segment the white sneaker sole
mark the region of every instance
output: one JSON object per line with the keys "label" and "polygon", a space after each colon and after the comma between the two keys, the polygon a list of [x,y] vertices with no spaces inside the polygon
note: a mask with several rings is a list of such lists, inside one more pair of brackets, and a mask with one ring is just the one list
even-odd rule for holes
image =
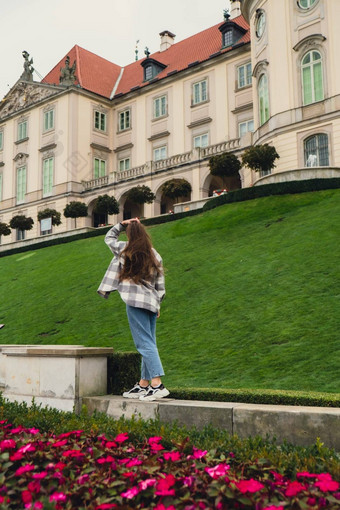
{"label": "white sneaker sole", "polygon": [[138,399],[143,395],[139,393],[140,394],[133,394],[123,393],[123,398],[136,399]]}
{"label": "white sneaker sole", "polygon": [[153,401],[167,397],[170,393],[167,389],[157,391],[154,395],[148,396],[140,396],[139,400],[144,401]]}

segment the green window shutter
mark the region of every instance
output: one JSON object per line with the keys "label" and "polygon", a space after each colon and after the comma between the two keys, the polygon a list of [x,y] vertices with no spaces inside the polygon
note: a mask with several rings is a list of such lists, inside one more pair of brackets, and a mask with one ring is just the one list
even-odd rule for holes
{"label": "green window shutter", "polygon": [[307,105],[313,102],[312,85],[311,67],[306,67],[304,68],[303,69],[303,105]]}
{"label": "green window shutter", "polygon": [[202,82],[201,83],[201,101],[206,101],[207,99],[207,83],[208,82],[204,81]]}
{"label": "green window shutter", "polygon": [[49,158],[49,159],[44,160],[43,167],[43,194],[45,195],[50,194],[52,193],[53,183],[53,158]]}
{"label": "green window shutter", "polygon": [[239,88],[241,88],[245,86],[245,68],[244,66],[240,66],[238,70],[238,82]]}
{"label": "green window shutter", "polygon": [[95,179],[99,178],[99,159],[95,158],[94,161],[94,177]]}
{"label": "green window shutter", "polygon": [[4,175],[0,174],[0,202],[2,199],[2,184],[3,176]]}
{"label": "green window shutter", "polygon": [[198,84],[194,84],[194,104],[197,104],[200,100],[200,90],[199,86],[200,84],[196,83]]}
{"label": "green window shutter", "polygon": [[24,201],[25,197],[26,189],[26,167],[21,167],[17,169],[17,201],[20,202]]}
{"label": "green window shutter", "polygon": [[322,64],[323,63],[319,62],[316,65],[315,63],[313,67],[314,89],[315,101],[320,101],[324,99],[323,85],[322,68]]}
{"label": "green window shutter", "polygon": [[106,162],[104,160],[100,160],[100,177],[104,177],[106,174]]}

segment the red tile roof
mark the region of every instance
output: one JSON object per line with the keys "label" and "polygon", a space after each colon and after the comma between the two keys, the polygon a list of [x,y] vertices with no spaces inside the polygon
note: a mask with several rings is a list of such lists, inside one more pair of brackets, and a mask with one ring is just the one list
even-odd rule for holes
{"label": "red tile roof", "polygon": [[75,45],[43,79],[42,83],[59,84],[60,69],[65,66],[65,61],[67,54],[70,58],[70,67],[76,60],[76,69],[75,74],[77,78],[75,84],[87,90],[106,97],[110,97],[114,84],[117,80],[121,70],[121,67],[93,53]]}
{"label": "red tile roof", "polygon": [[[76,59],[76,70],[77,82],[82,88],[103,96],[110,98],[115,87],[115,96],[128,93],[132,89],[143,87],[150,82],[143,82],[144,72],[141,64],[146,59],[142,59],[123,68],[104,59],[76,45],[70,51],[47,75],[42,82],[59,84],[60,68],[65,66],[65,58],[69,54],[71,66]],[[221,49],[222,36],[219,27],[225,22],[221,22],[216,25],[175,44],[162,52],[158,51],[150,55],[150,58],[155,60],[166,66],[157,76],[159,80],[166,77],[170,73],[180,72],[193,63],[204,62],[218,53],[224,53],[232,51],[232,47]],[[247,31],[236,44],[238,45],[250,42],[250,35],[249,26],[242,15],[231,20]],[[116,82],[122,72],[119,82]]]}

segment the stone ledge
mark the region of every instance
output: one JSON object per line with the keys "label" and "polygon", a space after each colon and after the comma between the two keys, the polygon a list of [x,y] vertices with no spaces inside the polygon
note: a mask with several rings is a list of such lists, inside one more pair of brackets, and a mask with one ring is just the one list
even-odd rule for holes
{"label": "stone ledge", "polygon": [[103,412],[116,419],[123,416],[127,418],[139,417],[143,419],[158,418],[164,422],[171,422],[175,421],[184,426],[202,428],[207,425],[225,430],[242,438],[253,436],[270,437],[276,437],[278,443],[289,442],[296,445],[305,446],[313,444],[318,437],[328,447],[340,450],[340,408],[306,407],[293,406],[249,404],[228,402],[214,402],[175,400],[170,398],[152,402],[145,402],[133,399],[125,399],[120,396],[109,395],[100,397],[86,397],[82,399],[91,414],[95,411]]}
{"label": "stone ledge", "polygon": [[91,357],[106,356],[113,353],[113,348],[103,348],[76,346],[57,345],[55,346],[35,346],[17,346],[5,347],[1,349],[2,353],[7,356],[24,356],[28,357],[32,356],[37,357],[37,356],[60,357]]}

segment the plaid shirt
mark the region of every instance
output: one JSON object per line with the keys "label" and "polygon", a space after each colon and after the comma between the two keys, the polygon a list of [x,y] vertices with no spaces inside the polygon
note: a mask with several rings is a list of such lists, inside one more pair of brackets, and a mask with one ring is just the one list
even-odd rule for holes
{"label": "plaid shirt", "polygon": [[[125,280],[119,281],[119,277],[120,271],[124,263],[124,257],[120,255],[126,246],[126,242],[118,241],[119,234],[126,229],[119,223],[108,231],[105,238],[105,242],[114,254],[114,257],[111,262],[97,291],[103,297],[107,299],[110,293],[118,290],[123,301],[130,306],[147,309],[155,313],[159,311],[161,302],[165,295],[165,287],[164,274],[160,273],[154,276],[151,281],[142,280],[141,284],[137,284],[130,280]],[[152,248],[157,261],[162,265],[162,258],[154,248]]]}

